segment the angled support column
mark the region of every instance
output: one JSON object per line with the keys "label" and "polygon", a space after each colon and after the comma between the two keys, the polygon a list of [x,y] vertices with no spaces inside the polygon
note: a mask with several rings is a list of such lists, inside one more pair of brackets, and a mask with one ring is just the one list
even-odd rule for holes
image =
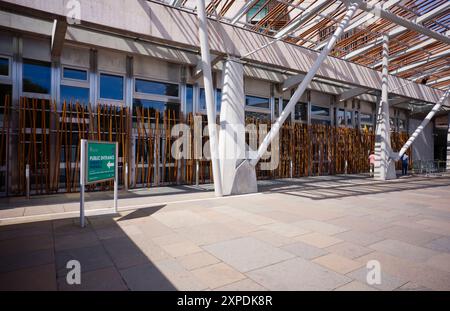
{"label": "angled support column", "polygon": [[250,162],[252,166],[256,166],[259,161],[266,151],[271,142],[276,138],[282,125],[290,114],[294,111],[295,106],[300,99],[309,84],[330,52],[333,48],[344,29],[348,24],[358,7],[358,3],[350,3],[347,12],[334,33],[316,60],[311,69],[306,75],[296,90],[285,108],[281,113],[280,116],[272,126],[270,131],[266,136],[258,149],[257,155]]}
{"label": "angled support column", "polygon": [[244,70],[243,65],[238,59],[228,58],[224,63],[223,71],[222,98],[220,117],[220,129],[219,148],[220,166],[222,181],[223,195],[233,195],[257,192],[257,183],[255,167],[250,165],[246,158],[245,127],[245,105],[244,82]]}
{"label": "angled support column", "polygon": [[[411,145],[417,137],[423,130],[431,120],[448,98],[450,94],[450,89],[448,89],[442,96],[425,118],[401,149],[398,155],[399,159],[406,151]],[[448,166],[448,161],[447,163],[447,168]],[[447,149],[448,150],[448,146]],[[447,152],[448,155],[448,151]]]}
{"label": "angled support column", "polygon": [[216,120],[216,113],[214,97],[212,76],[211,67],[211,59],[209,45],[207,21],[205,7],[205,0],[197,0],[197,10],[199,26],[199,38],[201,50],[201,55],[205,92],[207,115],[210,147],[211,153],[212,168],[215,194],[217,196],[222,196],[222,188],[218,152],[218,142]]}
{"label": "angled support column", "polygon": [[388,98],[388,80],[389,76],[388,67],[389,63],[388,61],[389,51],[388,46],[389,42],[389,38],[386,33],[383,37],[382,64],[383,62],[382,74],[381,100],[378,105],[377,110],[376,139],[375,137],[375,163],[374,174],[376,179],[385,180],[396,178],[395,163],[390,157],[392,152],[390,140],[390,122]]}

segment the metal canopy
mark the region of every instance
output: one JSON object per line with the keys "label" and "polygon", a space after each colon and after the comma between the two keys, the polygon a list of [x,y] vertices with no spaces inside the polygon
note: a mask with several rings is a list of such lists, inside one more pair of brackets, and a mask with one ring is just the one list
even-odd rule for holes
{"label": "metal canopy", "polygon": [[[419,1],[409,0],[366,0],[347,26],[330,55],[379,70],[381,70],[381,36],[388,33],[390,37],[389,49],[390,53],[389,72],[402,78],[443,90],[450,88],[450,44],[448,46],[450,29],[450,2],[446,0],[423,0]],[[275,40],[284,40],[310,49],[321,50],[347,11],[346,1],[278,0],[206,0],[206,8],[208,16],[248,29],[271,36]],[[196,0],[157,0],[170,5],[174,3],[179,7],[194,11],[196,10]]]}

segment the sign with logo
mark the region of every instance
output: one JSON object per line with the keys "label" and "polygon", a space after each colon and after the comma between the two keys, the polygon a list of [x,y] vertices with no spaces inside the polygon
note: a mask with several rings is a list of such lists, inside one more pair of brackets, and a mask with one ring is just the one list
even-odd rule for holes
{"label": "sign with logo", "polygon": [[105,181],[111,180],[115,179],[117,161],[116,154],[117,156],[116,149],[117,143],[113,142],[105,142],[87,141],[86,164],[86,184],[90,184]]}

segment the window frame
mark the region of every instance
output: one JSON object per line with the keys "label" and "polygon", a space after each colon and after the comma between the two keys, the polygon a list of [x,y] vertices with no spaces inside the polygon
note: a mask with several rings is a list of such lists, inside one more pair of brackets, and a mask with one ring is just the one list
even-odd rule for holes
{"label": "window frame", "polygon": [[[201,106],[201,102],[200,97],[201,93],[201,89],[205,89],[205,87],[204,86],[196,85],[197,90],[197,94],[196,95],[194,90],[194,107],[197,106],[197,110],[195,110],[201,114],[207,115],[206,104],[205,102],[205,106],[204,110]],[[217,91],[219,88],[214,87],[214,95],[213,93],[215,103],[216,113],[217,116],[220,115],[220,110],[219,112],[217,108],[218,104],[216,101],[217,99]],[[220,89],[222,93],[222,89],[220,87]],[[223,92],[222,95],[223,97]],[[206,102],[206,97],[205,99]],[[195,104],[196,101],[196,106]],[[206,92],[205,95],[206,96]]]}
{"label": "window frame", "polygon": [[0,75],[0,80],[2,83],[6,83],[11,84],[12,82],[12,57],[7,55],[1,54],[0,53],[0,58],[3,58],[8,60],[8,75]]}
{"label": "window frame", "polygon": [[[75,87],[86,88],[90,89],[90,70],[87,68],[68,65],[61,65],[61,75],[60,84],[62,85]],[[64,69],[66,68],[86,71],[87,75],[87,80],[80,80],[76,79],[64,78]]]}
{"label": "window frame", "polygon": [[[332,107],[330,106],[327,107],[327,106],[320,104],[314,104],[312,101],[309,106],[309,108],[307,112],[309,115],[309,117],[307,117],[311,120],[314,119],[323,120],[327,120],[331,121],[332,109],[331,111]],[[313,106],[323,108],[328,109],[328,116],[314,115],[313,116],[312,109]]]}
{"label": "window frame", "polygon": [[[49,61],[37,59],[29,58],[22,58],[20,69],[20,92],[21,96],[26,97],[40,99],[51,100],[52,98],[53,89],[54,85],[53,80],[53,70],[52,63]],[[24,87],[23,82],[24,78],[24,74],[23,74],[25,62],[27,60],[29,60],[37,62],[45,63],[49,63],[50,65],[49,70],[50,68],[50,89],[48,94],[24,91]]]}
{"label": "window frame", "polygon": [[[98,87],[97,96],[97,101],[102,104],[124,104],[125,106],[126,98],[126,75],[121,73],[114,72],[103,70],[102,71],[98,71],[97,78],[97,89]],[[122,95],[123,95],[121,100],[117,99],[112,99],[102,98],[101,95],[101,74],[117,76],[118,77],[122,77],[123,81]]]}
{"label": "window frame", "polygon": [[[255,112],[259,113],[270,114],[271,116],[272,110],[272,104],[271,97],[264,97],[260,95],[255,95],[251,93],[247,93],[243,95],[245,96],[244,100],[245,101],[244,103],[245,111]],[[269,107],[267,108],[260,107],[250,106],[246,104],[247,98],[247,96],[252,97],[267,99],[268,103],[269,103]]]}
{"label": "window frame", "polygon": [[[155,79],[147,77],[140,75],[134,75],[133,77],[132,90],[133,98],[161,101],[166,101],[163,99],[170,99],[171,101],[175,101],[175,100],[181,103],[182,90],[182,86],[181,83],[159,79]],[[136,79],[152,82],[168,84],[173,84],[178,86],[178,95],[177,97],[173,96],[153,94],[147,93],[137,92],[136,89]]]}

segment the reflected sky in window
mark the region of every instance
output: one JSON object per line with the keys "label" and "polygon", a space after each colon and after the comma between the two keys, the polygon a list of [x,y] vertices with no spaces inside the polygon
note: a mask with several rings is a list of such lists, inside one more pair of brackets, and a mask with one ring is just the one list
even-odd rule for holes
{"label": "reflected sky in window", "polygon": [[23,92],[27,92],[43,94],[50,94],[51,90],[51,68],[50,63],[38,61],[24,59],[23,66]]}
{"label": "reflected sky in window", "polygon": [[100,74],[100,98],[105,99],[119,100],[123,100],[123,90],[124,84],[123,77],[121,76],[106,74]]}
{"label": "reflected sky in window", "polygon": [[68,104],[69,102],[74,103],[78,102],[81,104],[88,104],[89,102],[89,89],[87,88],[75,87],[71,86],[61,85],[61,95],[60,93],[61,102],[62,104],[65,100]]}

